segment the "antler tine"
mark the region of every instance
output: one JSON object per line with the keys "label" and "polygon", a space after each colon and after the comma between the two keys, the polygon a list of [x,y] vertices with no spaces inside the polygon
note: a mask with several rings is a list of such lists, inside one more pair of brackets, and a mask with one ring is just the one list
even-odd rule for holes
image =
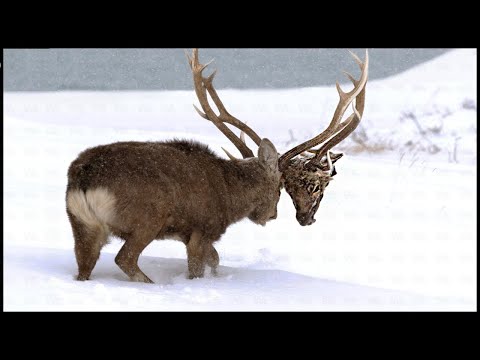
{"label": "antler tine", "polygon": [[259,147],[262,139],[245,123],[241,121],[229,113],[223,104],[218,94],[213,86],[213,81],[216,71],[214,71],[208,78],[204,79],[204,84],[208,91],[211,97],[218,109],[220,113],[219,118],[224,122],[230,124],[234,126],[249,136],[254,142]]}
{"label": "antler tine", "polygon": [[357,127],[360,122],[361,118],[360,112],[352,105],[354,113],[347,119],[349,120],[347,125],[333,137],[318,150],[316,155],[307,163],[311,166],[315,166],[322,161],[323,156],[330,153],[330,149],[348,137]]}
{"label": "antler tine", "polygon": [[241,141],[244,143],[246,143],[245,136],[245,132],[243,131],[241,131],[240,136]]}
{"label": "antler tine", "polygon": [[[213,60],[205,65],[200,64],[197,48],[193,49],[191,58],[186,52],[188,61],[192,70],[194,81],[195,91],[203,111],[201,111],[194,105],[196,110],[202,118],[212,121],[215,125],[238,149],[244,158],[253,157],[253,152],[248,147],[245,142],[244,135],[239,138],[224,124],[227,123],[236,127],[246,134],[259,146],[262,140],[252,129],[229,113],[224,106],[213,85],[213,81],[216,74],[216,69],[212,74],[207,77],[203,76],[202,72]],[[212,109],[208,101],[207,91],[217,108],[220,114],[218,116]],[[231,158],[233,158],[232,154],[226,153]]]}
{"label": "antler tine", "polygon": [[[365,65],[357,55],[350,50],[348,50],[352,57],[354,58],[356,62],[359,66],[362,71],[363,71],[363,68]],[[368,48],[366,51],[366,61],[368,67]]]}
{"label": "antler tine", "polygon": [[224,148],[222,146],[222,149],[226,154],[229,158],[231,160],[237,160],[237,158],[235,157],[229,152]]}
{"label": "antler tine", "polygon": [[[344,92],[337,81],[336,86],[340,99],[329,125],[324,131],[315,137],[295,147],[288,151],[280,157],[279,162],[280,169],[282,170],[287,166],[290,159],[322,143],[340,131],[343,131],[353,118],[349,118],[341,124],[342,118],[349,105],[353,102],[364,89],[368,78],[368,50],[367,50],[364,64],[354,53],[350,52],[361,68],[362,72],[359,80],[355,80],[349,73],[346,73],[347,77],[353,82],[354,88],[348,92]],[[320,152],[314,157],[317,158]],[[338,136],[337,140],[340,139]]]}
{"label": "antler tine", "polygon": [[196,107],[196,105],[193,105],[193,106],[199,115],[203,118],[207,120],[209,120],[207,116]]}
{"label": "antler tine", "polygon": [[[237,160],[231,153],[224,148],[222,146],[222,149],[226,154],[229,158],[231,160]],[[243,131],[241,131],[240,136],[240,140],[245,144],[246,144],[245,137],[245,132]],[[203,115],[205,114],[200,114]],[[198,112],[198,109],[197,110]]]}
{"label": "antler tine", "polygon": [[330,155],[330,151],[327,151],[327,161],[330,174],[331,172],[332,174],[333,169],[333,165]]}
{"label": "antler tine", "polygon": [[343,72],[349,79],[354,85],[357,85],[358,81],[349,73],[347,71],[343,71]]}

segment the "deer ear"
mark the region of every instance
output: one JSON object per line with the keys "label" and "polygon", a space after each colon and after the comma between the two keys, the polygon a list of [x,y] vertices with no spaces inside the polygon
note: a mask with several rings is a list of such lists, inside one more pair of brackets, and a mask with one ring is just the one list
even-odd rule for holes
{"label": "deer ear", "polygon": [[335,153],[331,152],[330,157],[331,155],[331,159],[333,164],[341,158],[342,158],[344,154],[342,153]]}
{"label": "deer ear", "polygon": [[265,138],[261,142],[258,151],[258,156],[260,163],[263,167],[272,171],[278,171],[278,153],[275,147],[271,141]]}

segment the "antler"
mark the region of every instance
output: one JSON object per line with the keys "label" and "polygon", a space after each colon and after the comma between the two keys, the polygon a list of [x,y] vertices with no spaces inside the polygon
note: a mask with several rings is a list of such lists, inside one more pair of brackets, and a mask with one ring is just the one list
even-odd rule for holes
{"label": "antler", "polygon": [[[254,157],[252,150],[246,145],[243,133],[247,134],[259,147],[262,139],[248,126],[230,114],[226,109],[213,86],[213,80],[216,74],[216,70],[208,77],[203,77],[202,72],[213,60],[205,65],[200,64],[198,54],[198,49],[194,48],[191,57],[186,53],[193,74],[194,86],[197,97],[204,112],[202,112],[194,105],[196,110],[200,116],[207,120],[212,121],[215,125],[238,149],[244,158]],[[208,101],[207,90],[218,109],[220,114],[218,115],[213,111]],[[232,125],[241,130],[240,138],[233,133],[224,123]],[[224,149],[224,150],[231,159],[235,158]]]}
{"label": "antler", "polygon": [[[354,88],[349,92],[344,92],[337,81],[336,86],[340,99],[329,126],[320,134],[313,138],[297,146],[288,151],[280,157],[279,162],[280,170],[284,170],[288,166],[289,160],[306,151],[317,153],[309,163],[314,164],[318,164],[324,155],[334,146],[341,142],[353,132],[358,125],[362,117],[365,103],[365,88],[368,78],[368,72],[369,58],[367,49],[364,63],[354,53],[350,52],[359,66],[362,72],[359,80],[354,79],[351,74],[344,72],[349,79],[353,82]],[[348,107],[356,98],[356,107],[353,107],[354,113],[348,117],[345,121],[340,122],[344,114]],[[318,150],[312,150],[312,148],[322,143],[334,135],[336,135],[332,138]]]}

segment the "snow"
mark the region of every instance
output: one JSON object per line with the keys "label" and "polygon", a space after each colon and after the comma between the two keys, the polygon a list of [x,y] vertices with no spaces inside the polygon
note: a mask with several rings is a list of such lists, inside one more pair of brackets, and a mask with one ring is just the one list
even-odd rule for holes
{"label": "snow", "polygon": [[[191,105],[195,100],[193,91],[147,92],[98,92],[4,93],[4,311],[54,310],[211,311],[402,310],[476,310],[476,49],[457,49],[396,76],[368,83],[366,108],[362,126],[365,144],[349,140],[343,147],[347,155],[338,162],[336,179],[329,187],[316,216],[317,222],[308,228],[298,225],[291,199],[283,192],[278,209],[278,219],[262,227],[245,220],[230,227],[216,246],[220,256],[219,276],[188,280],[185,247],[178,241],[158,241],[151,244],[140,257],[140,267],[156,284],[132,283],[112,260],[122,244],[117,238],[105,247],[90,280],[86,282],[75,281],[76,269],[71,229],[65,211],[66,172],[71,161],[87,147],[123,140],[160,140],[174,137],[191,138],[208,144],[220,155],[222,145],[234,153],[234,149],[212,124],[198,117]],[[337,97],[334,87],[278,90],[222,90],[220,95],[231,112],[273,141],[281,152],[319,132],[326,126],[336,105]],[[427,147],[432,144],[441,149],[433,154]],[[423,136],[412,118],[425,130]]]}

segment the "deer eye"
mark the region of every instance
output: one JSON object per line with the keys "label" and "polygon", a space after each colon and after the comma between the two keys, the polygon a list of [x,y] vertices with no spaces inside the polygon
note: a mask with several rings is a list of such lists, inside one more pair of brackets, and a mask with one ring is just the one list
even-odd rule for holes
{"label": "deer eye", "polygon": [[313,189],[312,193],[315,193],[319,191],[320,190],[320,186],[319,185],[315,185],[315,187]]}

